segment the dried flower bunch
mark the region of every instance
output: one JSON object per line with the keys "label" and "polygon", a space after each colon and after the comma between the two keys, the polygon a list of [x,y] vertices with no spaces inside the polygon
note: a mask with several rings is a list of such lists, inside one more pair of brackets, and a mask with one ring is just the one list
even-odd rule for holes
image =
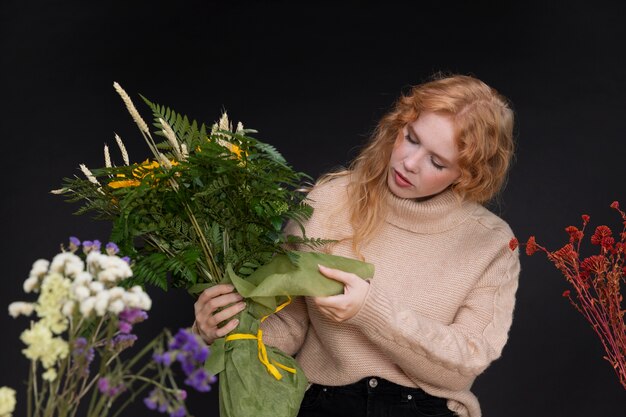
{"label": "dried flower bunch", "polygon": [[[183,401],[187,393],[177,387],[170,364],[176,360],[181,361],[183,370],[187,376],[186,384],[200,391],[207,391],[213,379],[202,367],[209,350],[192,333],[181,330],[169,344],[169,350],[164,352],[169,333],[166,329],[134,356],[124,362],[119,355],[135,344],[137,337],[132,331],[135,325],[147,319],[147,312],[151,307],[151,299],[139,285],[124,289],[118,285],[133,274],[128,258],[117,257],[118,247],[113,242],[106,245],[105,253],[101,253],[101,243],[97,240],[80,242],[77,238],[71,237],[68,250],[57,254],[51,262],[41,259],[36,261],[23,285],[25,293],[39,293],[35,302],[18,301],[9,304],[9,314],[15,318],[21,315],[31,316],[34,312],[38,318],[20,336],[26,347],[22,352],[31,362],[28,389],[27,415],[32,417],[75,416],[83,398],[91,393],[91,398],[86,413],[88,417],[117,415],[137,396],[150,385],[155,388],[145,400],[147,407],[179,417],[188,414]],[[0,417],[11,412],[10,398],[0,400]],[[114,401],[125,397],[127,402],[113,408]],[[76,252],[82,247],[83,258]],[[10,392],[2,392],[3,396],[8,398]]]}
{"label": "dried flower bunch", "polygon": [[[532,255],[539,251],[545,253],[547,257],[562,273],[573,288],[573,295],[571,290],[566,290],[563,294],[591,325],[598,336],[607,354],[605,358],[614,369],[622,385],[626,390],[626,325],[624,321],[625,310],[621,306],[623,299],[620,286],[626,279],[626,267],[624,261],[626,249],[626,214],[620,207],[616,200],[610,206],[621,215],[623,229],[619,235],[614,235],[611,229],[605,225],[597,226],[590,239],[591,243],[599,248],[599,253],[581,259],[580,254],[581,245],[590,216],[582,215],[582,228],[568,226],[565,230],[569,236],[569,242],[558,250],[550,251],[536,242],[535,236],[531,236],[525,244],[526,255]],[[514,239],[510,243],[511,249],[515,249],[519,243]]]}
{"label": "dried flower bunch", "polygon": [[113,221],[112,239],[118,243],[122,253],[131,257],[135,262],[132,282],[141,284],[148,283],[167,290],[168,286],[187,288],[197,293],[207,286],[194,287],[195,284],[215,284],[223,280],[228,265],[240,276],[248,276],[261,265],[269,262],[276,253],[285,253],[284,243],[301,243],[316,247],[326,242],[320,240],[283,235],[282,228],[288,219],[300,223],[311,214],[312,209],[305,201],[305,195],[299,189],[302,181],[310,177],[292,170],[276,149],[249,136],[255,130],[245,129],[239,122],[234,130],[226,114],[209,128],[171,110],[143,99],[152,111],[156,130],[153,134],[126,92],[115,82],[114,87],[121,97],[152,154],[151,159],[131,164],[127,150],[119,136],[115,136],[124,164],[116,166],[106,145],[104,151],[105,167],[91,170],[84,165],[79,165],[84,176],[65,180],[63,188],[53,192],[67,195],[69,201],[83,203],[77,214],[90,212],[103,219]]}

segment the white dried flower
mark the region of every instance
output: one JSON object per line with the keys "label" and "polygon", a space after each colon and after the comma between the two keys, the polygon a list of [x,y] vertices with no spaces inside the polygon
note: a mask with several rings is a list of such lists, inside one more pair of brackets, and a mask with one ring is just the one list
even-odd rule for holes
{"label": "white dried flower", "polygon": [[80,311],[83,316],[89,316],[93,310],[96,302],[96,298],[92,296],[87,298],[82,301],[81,302],[79,308]]}
{"label": "white dried flower", "polygon": [[33,303],[18,301],[16,302],[12,302],[8,307],[9,315],[16,319],[19,315],[30,316],[34,310],[35,306]]}
{"label": "white dried flower", "polygon": [[96,295],[96,301],[94,306],[97,316],[102,316],[106,313],[108,305],[109,305],[109,295],[108,291],[105,290],[100,292]]}
{"label": "white dried flower", "polygon": [[238,122],[236,130],[236,133],[240,134],[243,133],[244,127],[242,123],[240,122]]}
{"label": "white dried flower", "polygon": [[56,189],[50,190],[50,193],[57,195],[60,195],[65,193],[68,192],[72,191],[71,189],[67,188],[59,188],[61,189]]}
{"label": "white dried flower", "polygon": [[219,129],[232,131],[232,125],[229,121],[229,119],[226,111],[224,111],[219,121]]}
{"label": "white dried flower", "polygon": [[73,281],[73,286],[87,285],[94,280],[92,276],[89,272],[85,271],[83,271],[76,275],[76,276]]}
{"label": "white dried flower", "polygon": [[185,143],[181,143],[181,151],[183,158],[183,159],[187,159],[189,155],[188,149]]}
{"label": "white dried flower", "polygon": [[35,292],[38,291],[39,285],[39,278],[35,276],[31,276],[25,280],[23,284],[23,288],[25,293]]}
{"label": "white dried flower", "polygon": [[139,303],[138,308],[147,311],[151,309],[152,302],[149,296],[145,293],[138,294],[139,296]]}
{"label": "white dried flower", "polygon": [[123,158],[124,164],[128,166],[129,164],[129,156],[121,138],[116,134],[115,135],[115,139],[117,143]]}
{"label": "white dried flower", "polygon": [[33,265],[29,274],[29,276],[35,276],[39,278],[42,278],[48,271],[48,270],[50,263],[48,260],[44,259],[39,259],[33,263]]}
{"label": "white dried flower", "polygon": [[107,168],[111,168],[112,166],[109,150],[108,145],[105,144],[104,147],[104,153],[105,167]]}
{"label": "white dried flower", "polygon": [[84,285],[78,285],[74,287],[73,291],[74,297],[77,301],[81,302],[87,298],[91,295],[91,291]]}
{"label": "white dried flower", "polygon": [[160,153],[159,153],[158,157],[160,165],[166,169],[168,170],[171,169],[172,165],[171,163],[164,154]]}
{"label": "white dried flower", "polygon": [[123,296],[123,301],[128,307],[132,308],[136,308],[140,305],[141,301],[141,299],[139,295],[135,293],[130,292],[126,292]]}
{"label": "white dried flower", "polygon": [[62,308],[62,314],[67,317],[72,317],[76,304],[76,302],[71,300],[70,300],[66,302],[65,302]]}
{"label": "white dried flower", "polygon": [[92,183],[96,185],[101,185],[90,170],[89,170],[85,164],[80,164],[79,166],[81,170],[88,180]]}
{"label": "white dried flower", "polygon": [[114,300],[122,298],[126,292],[124,289],[125,288],[118,287],[114,287],[109,290],[109,293],[111,300]]}
{"label": "white dried flower", "polygon": [[109,304],[108,309],[110,312],[116,315],[118,314],[125,309],[125,305],[123,301],[120,299],[118,299],[113,301]]}
{"label": "white dried flower", "polygon": [[182,160],[182,154],[179,143],[176,137],[175,133],[169,124],[163,119],[159,117],[159,121],[162,126],[163,130],[162,130],[165,136],[168,140],[178,160]]}
{"label": "white dried flower", "polygon": [[71,252],[64,252],[56,255],[53,259],[49,269],[50,272],[59,273],[68,276],[74,277],[84,271],[84,262],[78,256]]}
{"label": "white dried flower", "polygon": [[150,298],[147,293],[145,293],[141,286],[134,286],[130,289],[130,293],[135,295],[137,298],[137,304],[128,306],[131,307],[139,308],[146,311],[150,310],[152,303]]}
{"label": "white dried flower", "polygon": [[90,291],[91,289],[92,294],[98,294],[103,291],[105,290],[104,284],[102,282],[96,281],[94,281],[89,284]]}
{"label": "white dried flower", "polygon": [[120,96],[124,102],[127,108],[133,119],[140,129],[143,132],[148,135],[150,134],[148,127],[145,121],[141,117],[139,113],[133,103],[131,99],[121,86],[116,82],[114,82],[113,86]]}

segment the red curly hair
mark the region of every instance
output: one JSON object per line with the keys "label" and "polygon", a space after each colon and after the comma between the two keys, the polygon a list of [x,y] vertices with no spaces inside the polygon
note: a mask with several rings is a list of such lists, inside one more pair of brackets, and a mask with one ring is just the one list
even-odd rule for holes
{"label": "red curly hair", "polygon": [[390,111],[379,122],[369,141],[352,163],[348,170],[326,175],[319,181],[324,182],[334,177],[350,175],[350,193],[353,197],[348,202],[354,234],[351,238],[356,253],[361,242],[366,242],[375,231],[384,217],[384,197],[387,190],[387,178],[388,166],[394,144],[406,124],[416,121],[422,112],[432,112],[451,117],[455,128],[455,141],[459,151],[458,164],[462,175],[450,188],[459,198],[483,204],[493,198],[503,187],[514,150],[513,133],[514,116],[507,99],[483,82],[471,76],[455,75],[436,79],[413,87],[408,94],[401,96]]}

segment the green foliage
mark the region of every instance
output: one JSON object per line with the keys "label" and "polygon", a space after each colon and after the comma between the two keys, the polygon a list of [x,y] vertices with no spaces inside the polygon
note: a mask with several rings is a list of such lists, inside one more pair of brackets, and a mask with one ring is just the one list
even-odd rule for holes
{"label": "green foliage", "polygon": [[181,157],[166,138],[155,145],[171,162],[163,166],[162,155],[156,155],[153,161],[117,167],[92,170],[100,186],[82,178],[64,179],[67,200],[82,203],[76,214],[93,213],[96,218],[110,220],[113,224],[111,240],[117,242],[123,254],[133,258],[135,275],[128,284],[150,284],[166,290],[169,286],[189,288],[198,283],[217,283],[223,279],[227,265],[242,276],[247,276],[278,253],[285,253],[288,245],[301,244],[315,248],[329,241],[283,235],[282,230],[288,220],[301,225],[312,215],[312,209],[306,202],[304,194],[295,190],[310,177],[293,170],[275,148],[248,135],[252,130],[239,129],[234,133],[225,119],[209,128],[174,111],[168,107],[155,104],[144,98],[154,117],[155,136],[163,136],[161,119],[172,128],[180,147],[182,143],[188,152]]}

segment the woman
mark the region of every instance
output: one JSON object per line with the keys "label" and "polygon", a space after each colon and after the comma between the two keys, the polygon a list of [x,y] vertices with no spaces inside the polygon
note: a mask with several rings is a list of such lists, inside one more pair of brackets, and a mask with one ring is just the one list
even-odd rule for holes
{"label": "woman", "polygon": [[[379,123],[373,137],[348,170],[326,176],[308,193],[315,212],[306,225],[307,235],[338,240],[327,249],[333,254],[363,259],[375,265],[375,275],[369,283],[353,274],[320,266],[321,273],[344,284],[344,295],[299,299],[263,323],[264,341],[297,357],[311,384],[302,403],[300,416],[481,416],[478,400],[469,390],[474,380],[502,352],[511,323],[519,271],[518,252],[509,250],[508,241],[514,236],[506,223],[481,205],[493,198],[503,185],[513,151],[513,114],[505,99],[481,81],[469,76],[450,76],[415,86]],[[234,329],[238,322],[233,318],[244,306],[231,286],[217,286],[206,291],[195,304],[198,331],[208,343]],[[286,233],[297,233],[298,229],[289,227]]]}

